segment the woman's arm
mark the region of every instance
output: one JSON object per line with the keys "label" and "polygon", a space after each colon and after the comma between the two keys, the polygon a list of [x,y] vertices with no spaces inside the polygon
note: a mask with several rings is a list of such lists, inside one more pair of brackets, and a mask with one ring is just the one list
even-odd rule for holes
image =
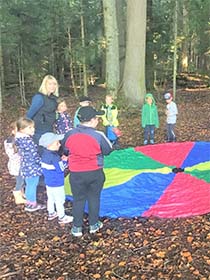
{"label": "woman's arm", "polygon": [[26,112],[26,117],[31,118],[29,119],[33,119],[33,118],[39,110],[44,104],[44,100],[41,94],[35,94],[33,98],[32,97],[32,102],[30,107],[27,113]]}

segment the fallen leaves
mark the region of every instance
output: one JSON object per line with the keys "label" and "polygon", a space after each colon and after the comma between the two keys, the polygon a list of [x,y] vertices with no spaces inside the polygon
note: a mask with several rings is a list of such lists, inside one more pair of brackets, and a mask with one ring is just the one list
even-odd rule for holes
{"label": "fallen leaves", "polygon": [[[85,224],[83,237],[78,239],[71,236],[70,231],[71,225],[59,226],[56,221],[48,222],[46,211],[29,214],[25,213],[22,206],[15,206],[11,193],[15,181],[6,170],[6,165],[2,163],[3,175],[0,179],[2,188],[1,198],[4,203],[0,213],[1,224],[0,228],[1,248],[0,279],[18,279],[91,280],[95,279],[112,280],[157,280],[161,279],[200,280],[208,280],[210,263],[209,249],[210,233],[210,215],[175,220],[150,218],[144,221],[139,218],[127,219],[103,219],[104,227],[99,233],[90,236],[88,232],[88,223]],[[210,94],[203,93],[200,100],[191,98],[191,93],[184,93],[178,98],[180,115],[177,126],[180,141],[198,139],[209,142],[210,132],[205,129],[210,118]],[[122,110],[121,117],[121,125],[126,124],[121,140],[124,147],[129,144],[133,146],[142,144],[142,132],[140,128],[139,112],[135,112],[128,122],[122,119],[130,113]],[[157,141],[162,142],[164,137],[164,126],[157,131]],[[8,125],[9,113],[5,116],[2,131],[6,131]],[[2,158],[5,163],[7,159],[1,149]],[[190,104],[185,102],[189,96]],[[165,122],[161,114],[161,123]],[[41,199],[45,193],[39,193]],[[161,111],[165,104],[159,106]],[[201,130],[196,128],[203,124]],[[0,135],[2,141],[5,135]],[[204,110],[207,114],[201,114]],[[68,208],[71,212],[71,204]],[[135,133],[132,132],[135,126]]]}

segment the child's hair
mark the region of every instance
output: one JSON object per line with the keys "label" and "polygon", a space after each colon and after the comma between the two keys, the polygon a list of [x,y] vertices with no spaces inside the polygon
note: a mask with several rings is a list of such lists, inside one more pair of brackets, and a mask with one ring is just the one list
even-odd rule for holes
{"label": "child's hair", "polygon": [[21,131],[21,130],[26,128],[27,127],[31,125],[34,125],[34,121],[31,119],[25,117],[21,117],[16,123],[17,127],[17,131]]}
{"label": "child's hair", "polygon": [[58,93],[58,83],[56,79],[51,75],[46,75],[43,80],[39,89],[39,92],[43,93],[44,95],[48,95],[47,89],[46,87],[46,83],[50,80],[54,81],[56,85],[56,89],[54,93],[52,93],[56,96],[60,95]]}
{"label": "child's hair", "polygon": [[105,97],[109,97],[114,99],[114,96],[110,93],[105,95],[107,96]]}
{"label": "child's hair", "polygon": [[61,97],[57,98],[57,108],[58,106],[59,105],[64,102],[66,103],[65,99],[66,98]]}

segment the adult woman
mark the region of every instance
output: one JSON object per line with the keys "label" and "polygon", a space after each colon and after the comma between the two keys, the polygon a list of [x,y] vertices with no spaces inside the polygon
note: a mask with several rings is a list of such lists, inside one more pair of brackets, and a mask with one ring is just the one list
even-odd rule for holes
{"label": "adult woman", "polygon": [[33,96],[31,105],[26,115],[26,117],[30,118],[31,119],[35,122],[35,128],[34,141],[38,144],[39,139],[41,135],[47,132],[52,132],[53,130],[53,125],[56,119],[57,98],[58,94],[58,83],[56,79],[52,76],[50,75],[46,75],[43,80],[39,89],[39,90],[40,91]]}

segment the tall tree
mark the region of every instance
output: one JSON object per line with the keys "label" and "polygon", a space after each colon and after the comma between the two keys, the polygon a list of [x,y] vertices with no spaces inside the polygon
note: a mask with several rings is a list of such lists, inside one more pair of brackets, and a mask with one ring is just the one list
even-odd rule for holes
{"label": "tall tree", "polygon": [[182,4],[183,4],[182,9],[183,9],[182,26],[182,45],[181,62],[181,71],[183,72],[187,72],[188,68],[188,63],[189,57],[188,59],[189,51],[189,26],[188,11],[189,7],[188,6],[189,2],[188,0],[184,0]]}
{"label": "tall tree", "polygon": [[2,98],[4,90],[5,85],[4,84],[4,75],[3,60],[2,46],[1,35],[1,23],[0,25],[0,113],[2,113]]}
{"label": "tall tree", "polygon": [[81,31],[81,37],[83,53],[82,57],[82,61],[83,77],[83,88],[84,96],[87,96],[87,74],[86,57],[86,48],[85,33],[84,18],[83,1],[81,0],[81,13],[80,17]]}
{"label": "tall tree", "polygon": [[123,91],[125,96],[131,104],[143,103],[144,96],[146,91],[145,86],[145,55],[146,33],[146,14],[147,0],[129,0],[127,8],[127,28],[126,51],[125,66],[124,70],[123,83]]}
{"label": "tall tree", "polygon": [[178,9],[178,0],[175,0],[174,15],[174,58],[173,62],[174,60],[173,71],[173,97],[175,101],[176,95],[176,84],[177,68],[177,25]]}
{"label": "tall tree", "polygon": [[117,96],[117,90],[118,92],[120,74],[119,57],[119,53],[118,32],[117,24],[116,9],[116,5],[115,1],[111,0],[103,0],[104,18],[105,35],[106,41],[106,84],[107,90],[113,94],[113,96]]}
{"label": "tall tree", "polygon": [[119,50],[119,54],[120,72],[120,81],[123,79],[123,75],[125,59],[125,52],[126,34],[126,10],[127,6],[125,2],[127,0],[116,0],[116,8],[117,18],[118,32]]}

